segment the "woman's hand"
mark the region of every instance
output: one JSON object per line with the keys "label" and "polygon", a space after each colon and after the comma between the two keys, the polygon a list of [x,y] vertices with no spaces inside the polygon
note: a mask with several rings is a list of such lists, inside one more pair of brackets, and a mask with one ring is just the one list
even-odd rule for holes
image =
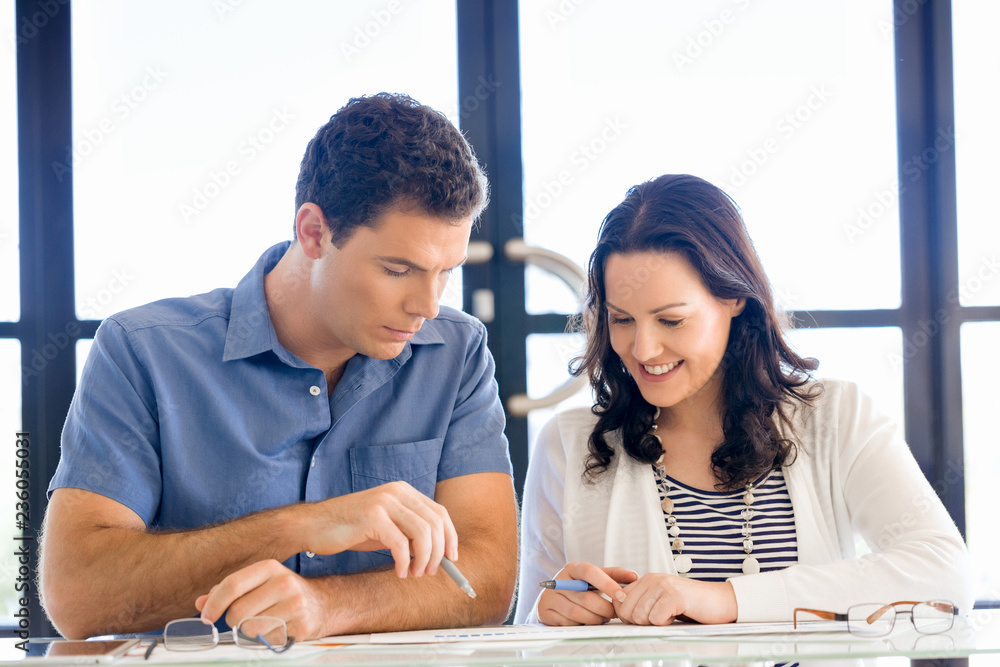
{"label": "woman's hand", "polygon": [[734,590],[728,582],[707,582],[661,573],[650,573],[625,587],[626,600],[614,604],[616,614],[622,621],[638,625],[668,625],[681,615],[692,621],[709,624],[736,622],[738,613],[737,603]]}
{"label": "woman's hand", "polygon": [[586,581],[599,590],[582,592],[547,590],[543,591],[539,599],[537,610],[539,620],[546,625],[597,625],[605,623],[616,615],[614,605],[602,596],[602,593],[618,603],[626,601],[627,597],[621,586],[637,580],[638,576],[635,572],[619,567],[601,568],[587,562],[570,562],[556,575],[555,579],[567,580],[572,579]]}

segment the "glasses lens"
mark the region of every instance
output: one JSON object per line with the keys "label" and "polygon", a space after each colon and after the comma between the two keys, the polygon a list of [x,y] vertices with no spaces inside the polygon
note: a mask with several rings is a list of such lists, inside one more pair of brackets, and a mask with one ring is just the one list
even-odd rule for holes
{"label": "glasses lens", "polygon": [[218,632],[214,625],[208,625],[197,619],[182,619],[172,621],[165,626],[163,634],[164,646],[167,650],[178,651],[193,651],[210,649],[218,644]]}
{"label": "glasses lens", "polygon": [[285,623],[282,619],[274,617],[259,616],[245,619],[238,624],[235,634],[235,640],[237,645],[247,648],[266,649],[279,649],[285,646],[287,642],[287,629]]}
{"label": "glasses lens", "polygon": [[931,601],[914,605],[912,612],[913,624],[918,631],[925,634],[936,634],[946,632],[952,628],[954,617],[954,608],[951,603],[944,601]]}
{"label": "glasses lens", "polygon": [[890,606],[876,603],[854,605],[848,609],[848,628],[850,632],[859,636],[870,637],[877,637],[886,635],[890,633],[895,622],[896,612],[894,608]]}

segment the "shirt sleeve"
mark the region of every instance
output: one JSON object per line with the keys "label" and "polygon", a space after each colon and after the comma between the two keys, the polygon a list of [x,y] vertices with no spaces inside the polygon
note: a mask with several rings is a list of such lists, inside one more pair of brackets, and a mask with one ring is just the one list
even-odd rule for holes
{"label": "shirt sleeve", "polygon": [[559,427],[559,415],[555,415],[543,428],[536,442],[529,464],[523,493],[521,531],[520,570],[515,623],[538,623],[537,602],[541,592],[539,582],[553,578],[566,564],[565,547],[563,536],[563,508],[566,470],[566,454]]}
{"label": "shirt sleeve", "polygon": [[97,332],[82,373],[81,380],[72,400],[62,434],[60,462],[48,488],[49,496],[55,489],[65,487],[83,489],[108,497],[130,508],[149,525],[157,513],[162,484],[159,451],[159,434],[155,396],[147,373],[126,332],[112,317],[101,324]]}
{"label": "shirt sleeve", "polygon": [[[798,564],[783,570],[729,579],[737,595],[740,621],[767,621],[790,620],[795,606],[842,612],[849,606],[862,601],[881,602],[942,599],[955,603],[963,613],[970,611],[973,600],[970,559],[965,544],[951,518],[917,464],[898,427],[888,417],[877,411],[871,399],[846,382],[821,400],[833,400],[834,413],[808,424],[818,455],[813,465],[812,480],[830,479],[832,494],[819,502],[842,506],[847,516],[839,532],[857,534],[872,552],[821,565]],[[845,535],[834,536],[829,539],[844,542]]]}
{"label": "shirt sleeve", "polygon": [[470,337],[459,389],[443,446],[441,460],[438,470],[438,481],[462,475],[484,472],[505,472],[512,475],[512,467],[509,454],[508,441],[504,433],[505,415],[495,378],[495,363],[487,346],[485,326],[477,322],[474,335]]}

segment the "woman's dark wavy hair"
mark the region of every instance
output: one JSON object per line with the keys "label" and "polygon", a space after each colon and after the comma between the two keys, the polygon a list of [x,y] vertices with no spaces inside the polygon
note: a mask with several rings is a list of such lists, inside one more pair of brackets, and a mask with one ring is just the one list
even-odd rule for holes
{"label": "woman's dark wavy hair", "polygon": [[796,443],[778,433],[777,420],[792,430],[790,410],[795,404],[812,402],[819,392],[805,388],[819,362],[798,356],[783,339],[784,319],[774,305],[771,288],[735,203],[724,192],[704,180],[690,175],[664,175],[630,188],[624,200],[608,214],[601,225],[598,243],[589,262],[589,288],[583,320],[588,342],[584,354],[573,362],[571,370],[576,376],[586,372],[597,399],[592,411],[599,418],[589,440],[590,455],[585,474],[592,481],[607,469],[615,452],[605,435],[620,430],[625,452],[636,461],[654,463],[663,451],[660,443],[649,434],[656,408],[648,404],[611,346],[605,290],[605,267],[609,255],[648,252],[679,253],[690,262],[711,294],[720,299],[746,299],[743,312],[732,321],[726,352],[721,363],[724,440],[711,456],[720,489],[736,489],[773,468],[795,459]]}
{"label": "woman's dark wavy hair", "polygon": [[450,221],[475,220],[486,207],[489,197],[488,181],[470,146],[461,133],[444,115],[406,95],[380,93],[350,100],[323,125],[309,143],[302,160],[296,187],[296,211],[306,202],[313,202],[323,210],[335,244],[340,247],[359,225],[373,225],[388,208],[398,205]]}

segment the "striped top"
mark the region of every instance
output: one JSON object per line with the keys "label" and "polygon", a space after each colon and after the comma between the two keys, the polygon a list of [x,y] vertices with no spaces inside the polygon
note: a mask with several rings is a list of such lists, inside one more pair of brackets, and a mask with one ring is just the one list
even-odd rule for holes
{"label": "striped top", "polygon": [[[722,581],[743,574],[742,564],[747,555],[744,549],[744,521],[741,514],[746,507],[744,500],[745,489],[723,492],[699,490],[683,484],[666,475],[659,466],[652,465],[661,502],[668,495],[674,503],[672,514],[680,531],[679,537],[683,540],[683,553],[692,559],[692,568],[685,576],[704,581]],[[751,555],[758,560],[761,572],[782,569],[797,563],[797,546],[793,509],[783,473],[779,467],[763,475],[753,486],[752,516],[750,523],[753,546]],[[668,513],[664,512],[665,529],[669,529]]]}

